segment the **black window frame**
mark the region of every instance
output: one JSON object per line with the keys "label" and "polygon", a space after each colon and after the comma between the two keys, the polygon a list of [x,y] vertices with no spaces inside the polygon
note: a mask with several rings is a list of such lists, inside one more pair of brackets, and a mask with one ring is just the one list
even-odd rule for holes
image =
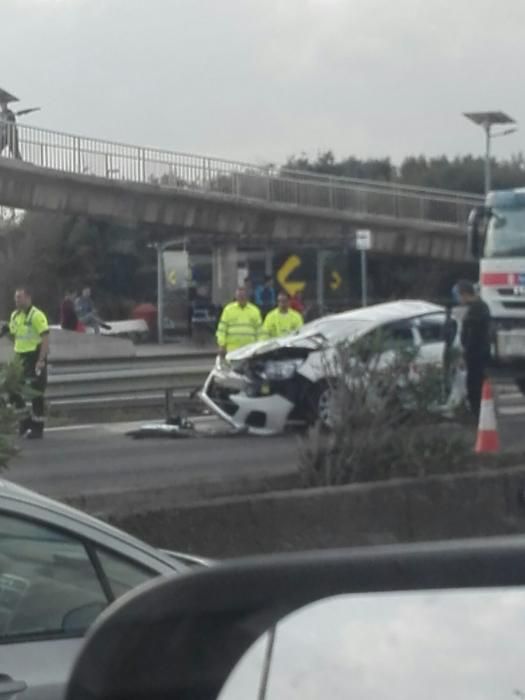
{"label": "black window frame", "polygon": [[161,576],[159,572],[152,569],[146,565],[134,560],[122,553],[114,550],[106,546],[91,542],[90,543],[93,548],[93,557],[96,562],[97,567],[100,567],[100,575],[104,580],[109,592],[112,597],[112,602],[113,602],[122,596],[115,594],[110,581],[99,558],[99,552],[112,556],[140,569],[151,573],[151,579]]}
{"label": "black window frame", "polygon": [[[447,320],[446,313],[444,312],[436,311],[436,312],[419,317],[415,321],[416,328],[421,341],[421,346],[431,345],[437,343],[445,343],[446,328]],[[440,325],[441,332],[441,336],[439,339],[427,340],[424,338],[421,328],[428,322],[437,317],[439,317],[442,321]],[[426,325],[438,325],[438,323],[430,323]]]}
{"label": "black window frame", "polygon": [[[0,516],[5,516],[56,532],[61,535],[77,542],[82,545],[91,564],[106,601],[105,609],[117,599],[97,554],[97,550],[104,551],[127,561],[133,564],[137,564],[134,560],[127,556],[89,538],[71,531],[64,527],[44,520],[37,517],[0,508]],[[0,647],[15,644],[78,639],[83,639],[89,627],[80,633],[76,631],[68,632],[44,632],[26,633],[5,637],[0,635]],[[152,579],[161,575],[158,571],[151,569],[146,565],[139,563],[140,568],[151,571]]]}
{"label": "black window frame", "polygon": [[410,334],[410,345],[416,350],[418,346],[416,340],[414,329],[414,324],[412,319],[404,319],[400,321],[396,321],[377,327],[370,333],[373,341],[377,338],[380,343],[384,342],[384,349],[379,344],[380,352],[387,352],[398,349],[402,349],[408,345],[408,336],[405,341],[403,338],[396,339],[393,334],[398,330],[407,330]]}

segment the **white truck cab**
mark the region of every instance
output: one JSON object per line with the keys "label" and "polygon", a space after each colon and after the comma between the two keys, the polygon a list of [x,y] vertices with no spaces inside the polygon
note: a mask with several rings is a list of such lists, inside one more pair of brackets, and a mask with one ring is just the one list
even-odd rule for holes
{"label": "white truck cab", "polygon": [[480,261],[479,281],[481,297],[489,305],[493,327],[492,353],[495,364],[507,368],[517,377],[525,377],[525,188],[517,189],[490,192],[487,196],[485,205],[472,210],[469,220],[469,253]]}

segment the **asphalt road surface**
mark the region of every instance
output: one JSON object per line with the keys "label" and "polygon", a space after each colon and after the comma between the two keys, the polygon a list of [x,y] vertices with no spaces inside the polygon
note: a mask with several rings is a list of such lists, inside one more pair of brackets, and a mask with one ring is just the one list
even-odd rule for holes
{"label": "asphalt road surface", "polygon": [[[20,456],[13,460],[6,477],[43,493],[84,507],[92,512],[125,511],[174,505],[205,498],[269,490],[273,487],[285,487],[297,483],[297,434],[266,438],[227,435],[220,422],[213,419],[200,419],[197,424],[203,437],[173,440],[159,439],[134,440],[125,434],[134,424],[92,425],[50,429],[42,442],[23,442]],[[495,386],[498,421],[503,450],[525,451],[525,399],[510,383]],[[218,431],[220,435],[210,436],[210,432]]]}
{"label": "asphalt road surface", "polygon": [[498,427],[503,451],[517,451],[525,453],[525,397],[517,389],[512,381],[498,383],[494,387],[494,392]]}
{"label": "asphalt road surface", "polygon": [[81,506],[92,512],[106,512],[119,509],[120,503],[125,501],[125,510],[184,503],[207,497],[255,492],[294,483],[297,476],[297,436],[292,434],[269,438],[227,435],[218,421],[208,419],[197,423],[201,437],[182,439],[152,438],[136,440],[126,436],[126,432],[138,424],[119,424],[80,426],[49,429],[43,441],[23,441],[20,455],[11,462],[6,478],[45,494]]}

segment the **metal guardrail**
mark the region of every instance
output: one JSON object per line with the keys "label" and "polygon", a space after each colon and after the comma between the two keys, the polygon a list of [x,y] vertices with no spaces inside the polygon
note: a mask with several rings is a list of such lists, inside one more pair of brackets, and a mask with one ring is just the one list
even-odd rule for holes
{"label": "metal guardrail", "polygon": [[129,405],[134,399],[163,399],[166,389],[178,396],[186,395],[202,385],[214,362],[215,352],[184,356],[179,355],[174,359],[169,357],[145,358],[111,363],[106,360],[85,362],[65,363],[55,362],[50,366],[49,381],[46,397],[51,406],[72,407],[90,407],[107,403],[114,407]]}
{"label": "metal guardrail", "polygon": [[[38,166],[65,172],[135,183],[149,184],[177,190],[196,190],[244,199],[338,212],[349,211],[398,219],[410,219],[440,224],[465,225],[471,207],[483,201],[480,196],[467,193],[428,189],[375,181],[341,178],[268,166],[260,166],[246,163],[130,145],[68,134],[20,124],[18,128],[18,142],[23,160]],[[15,137],[11,131],[3,156],[14,157],[16,149],[10,148]]]}

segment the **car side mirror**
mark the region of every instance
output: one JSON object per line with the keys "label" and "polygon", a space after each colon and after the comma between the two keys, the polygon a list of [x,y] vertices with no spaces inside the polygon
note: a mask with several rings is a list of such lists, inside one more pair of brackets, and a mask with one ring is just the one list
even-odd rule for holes
{"label": "car side mirror", "polygon": [[105,604],[100,602],[93,602],[79,607],[67,613],[62,620],[62,631],[70,634],[85,631],[105,608]]}
{"label": "car side mirror", "polygon": [[484,206],[477,206],[471,210],[468,219],[468,234],[467,245],[469,255],[475,259],[482,258],[486,223],[491,212]]}
{"label": "car side mirror", "polygon": [[[428,674],[418,674],[418,685],[409,692],[405,684],[394,697],[420,697],[431,677],[435,688],[437,682],[428,663],[448,658],[453,667],[443,670],[443,687],[447,696],[472,698],[480,697],[479,682],[467,693],[461,692],[484,668],[483,682],[487,683],[487,674],[500,668],[500,661],[511,659],[519,667],[510,669],[507,663],[490,687],[506,687],[505,683],[524,683],[519,645],[521,642],[521,620],[525,611],[525,541],[521,538],[356,549],[300,554],[291,554],[234,561],[173,578],[155,579],[117,600],[93,625],[73,670],[66,694],[67,700],[234,700],[235,683],[222,696],[221,691],[243,657],[263,635],[277,643],[274,651],[285,670],[297,660],[297,643],[308,629],[310,643],[308,673],[316,671],[315,651],[341,653],[340,633],[346,619],[354,625],[359,620],[361,627],[350,636],[369,654],[377,677],[377,664],[386,673],[386,663],[396,679],[414,677],[413,671],[399,666],[412,658],[412,649],[404,645],[396,658],[399,638],[419,648],[422,643],[436,644],[444,637],[452,641],[427,656]],[[328,627],[319,620],[292,628],[284,618],[320,600],[329,605],[343,595],[351,614],[347,618],[338,613]],[[328,672],[343,674],[346,685],[361,673],[359,663],[349,653]],[[382,620],[376,626],[382,640],[391,641],[391,658],[373,656],[378,651],[370,617],[378,609]],[[479,634],[483,656],[461,664],[462,674],[459,674],[458,661]],[[272,643],[263,645],[262,681],[272,681]],[[421,603],[438,597],[441,601],[430,625],[423,610],[434,610]],[[259,688],[258,698],[306,697],[306,695],[262,694],[260,678],[253,678],[253,688]],[[450,692],[450,680],[473,669],[456,693]],[[365,693],[355,693],[364,700],[390,695],[376,691],[373,683]],[[387,612],[389,605],[402,598],[403,612],[394,617]],[[472,632],[472,640],[453,641],[467,623]],[[288,647],[279,647],[281,630],[287,631]],[[326,628],[331,633],[326,638],[314,632]],[[461,593],[454,606],[447,602]],[[497,663],[492,656],[497,645]],[[257,692],[239,697],[257,697]],[[476,633],[476,619],[481,625]]]}

